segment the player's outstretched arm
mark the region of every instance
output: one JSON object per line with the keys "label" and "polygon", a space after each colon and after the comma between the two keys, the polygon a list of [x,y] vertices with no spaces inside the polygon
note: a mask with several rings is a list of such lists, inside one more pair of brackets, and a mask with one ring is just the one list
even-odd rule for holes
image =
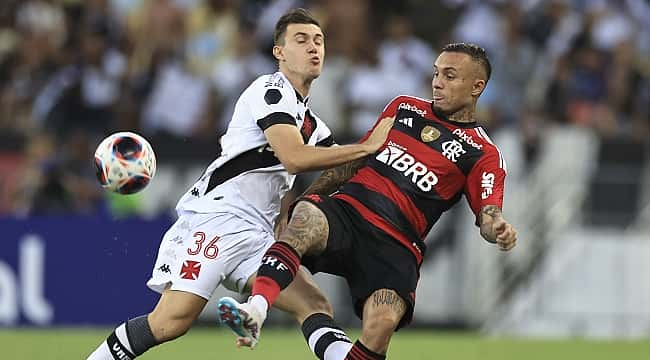
{"label": "player's outstretched arm", "polygon": [[334,192],[358,171],[362,167],[366,164],[367,157],[364,157],[324,171],[303,193],[302,195],[314,194],[323,195],[328,195]]}
{"label": "player's outstretched arm", "polygon": [[328,147],[317,147],[304,144],[302,137],[295,126],[284,124],[276,124],[266,129],[264,133],[276,156],[281,162],[289,173],[293,174],[308,171],[327,169],[336,166],[365,157],[377,151],[385,142],[394,122],[394,117],[388,117],[382,119],[373,132],[363,143]]}
{"label": "player's outstretched arm", "polygon": [[517,235],[517,231],[503,218],[501,209],[497,206],[493,205],[486,205],[481,209],[480,218],[480,233],[485,240],[491,243],[496,243],[501,251],[509,251],[516,245]]}

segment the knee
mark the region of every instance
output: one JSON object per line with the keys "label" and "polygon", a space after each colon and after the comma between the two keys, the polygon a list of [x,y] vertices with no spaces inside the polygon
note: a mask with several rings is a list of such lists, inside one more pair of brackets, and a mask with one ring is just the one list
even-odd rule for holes
{"label": "knee", "polygon": [[189,316],[184,316],[181,314],[167,314],[154,311],[155,312],[150,313],[148,317],[150,327],[155,339],[161,343],[175,339],[187,333],[193,322],[193,317]]}

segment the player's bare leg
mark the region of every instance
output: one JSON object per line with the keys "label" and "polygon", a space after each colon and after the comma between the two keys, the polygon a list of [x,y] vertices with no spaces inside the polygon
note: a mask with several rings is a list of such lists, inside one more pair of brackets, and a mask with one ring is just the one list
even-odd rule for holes
{"label": "player's bare leg", "polygon": [[363,317],[362,334],[360,338],[361,342],[371,350],[377,353],[386,354],[390,340],[395,330],[400,322],[406,311],[407,306],[405,301],[393,290],[385,289],[381,289],[374,292],[366,301],[363,311]]}
{"label": "player's bare leg", "polygon": [[87,359],[92,360],[109,360],[127,358],[133,359],[153,347],[164,342],[172,340],[186,333],[205,305],[207,301],[199,296],[183,291],[164,290],[155,308],[150,314],[131,319],[117,327],[109,336]]}
{"label": "player's bare leg", "polygon": [[149,323],[154,336],[160,343],[175,339],[185,334],[199,315],[207,302],[207,300],[197,295],[184,291],[164,290],[155,308],[148,316]]}
{"label": "player's bare leg", "polygon": [[385,359],[386,354],[391,337],[406,311],[406,302],[393,290],[385,289],[381,289],[376,291],[366,300],[363,311],[362,334],[360,338],[354,345],[347,356],[340,359],[372,359],[381,360]]}

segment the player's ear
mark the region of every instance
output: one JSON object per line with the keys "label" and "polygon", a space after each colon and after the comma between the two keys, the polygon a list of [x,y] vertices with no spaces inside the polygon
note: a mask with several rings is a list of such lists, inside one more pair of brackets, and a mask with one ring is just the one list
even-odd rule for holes
{"label": "player's ear", "polygon": [[486,81],[483,79],[475,79],[473,84],[472,93],[471,91],[472,96],[476,97],[480,96],[484,89],[486,85]]}
{"label": "player's ear", "polygon": [[272,53],[273,51],[273,55],[278,61],[282,61],[284,60],[283,49],[281,46],[275,45],[273,48]]}

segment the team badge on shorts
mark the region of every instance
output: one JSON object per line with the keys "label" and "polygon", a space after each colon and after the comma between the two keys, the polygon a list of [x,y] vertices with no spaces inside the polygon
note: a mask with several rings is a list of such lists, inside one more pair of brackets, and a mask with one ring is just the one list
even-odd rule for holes
{"label": "team badge on shorts", "polygon": [[197,261],[187,260],[183,262],[183,265],[180,272],[181,279],[195,280],[198,279],[201,268],[201,263]]}
{"label": "team badge on shorts", "polygon": [[426,142],[430,142],[435,140],[439,138],[440,136],[440,131],[433,127],[427,125],[422,129],[421,133],[421,137],[422,141]]}

